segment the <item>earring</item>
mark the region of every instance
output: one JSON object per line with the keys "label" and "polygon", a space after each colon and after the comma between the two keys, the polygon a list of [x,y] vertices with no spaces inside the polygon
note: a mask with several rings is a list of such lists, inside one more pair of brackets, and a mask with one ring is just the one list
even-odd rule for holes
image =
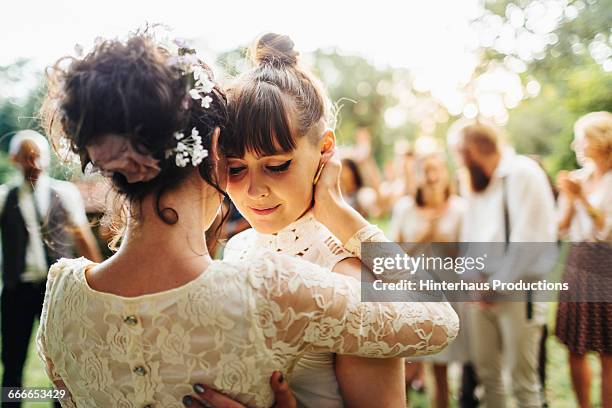
{"label": "earring", "polygon": [[323,169],[325,165],[325,163],[322,163],[319,167],[316,173],[313,181],[313,185],[316,185],[319,179]]}

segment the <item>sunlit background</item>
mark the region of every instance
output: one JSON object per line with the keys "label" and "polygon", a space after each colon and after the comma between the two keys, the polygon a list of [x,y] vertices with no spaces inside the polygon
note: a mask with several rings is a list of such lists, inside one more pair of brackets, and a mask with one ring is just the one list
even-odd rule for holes
{"label": "sunlit background", "polygon": [[[568,149],[572,121],[587,110],[610,110],[612,81],[611,0],[525,0],[505,1],[457,0],[380,1],[370,2],[321,1],[301,2],[273,1],[210,2],[196,1],[151,2],[113,0],[104,2],[27,0],[3,3],[0,30],[0,103],[4,109],[0,126],[0,135],[31,125],[27,119],[34,115],[43,84],[42,71],[59,57],[75,53],[75,46],[88,51],[97,38],[122,37],[146,23],[163,23],[171,29],[173,36],[189,39],[209,61],[213,61],[219,77],[227,78],[244,68],[243,49],[259,34],[270,31],[288,34],[293,38],[304,60],[321,78],[340,107],[338,134],[341,141],[350,144],[358,127],[366,126],[373,135],[375,155],[380,162],[390,157],[397,140],[441,139],[452,120],[462,116],[471,118],[481,115],[507,126],[509,136],[520,152],[540,155],[550,173],[572,163]],[[11,112],[21,112],[21,119],[16,123],[10,123]]]}
{"label": "sunlit background", "polygon": [[[321,78],[338,110],[337,136],[347,150],[371,134],[372,154],[380,170],[393,181],[393,163],[397,153],[413,149],[416,153],[444,149],[446,132],[451,124],[460,117],[487,117],[505,128],[506,137],[518,152],[538,157],[552,178],[560,169],[572,169],[577,164],[570,146],[573,122],[580,116],[591,111],[612,110],[612,0],[467,0],[287,1],[140,1],[128,0],[84,1],[3,0],[0,6],[0,184],[8,181],[16,172],[6,153],[9,139],[18,129],[39,128],[38,111],[45,88],[44,69],[60,57],[90,50],[97,38],[125,38],[128,33],[149,24],[161,23],[171,30],[171,36],[187,39],[215,69],[218,78],[226,82],[246,67],[244,49],[260,34],[271,31],[290,35],[304,62]],[[575,407],[565,351],[550,335],[547,394],[552,407]],[[85,197],[89,213],[103,211],[104,193],[79,179],[80,174],[55,163],[51,175],[77,182]],[[31,347],[26,372],[26,386],[48,386],[48,381]],[[414,407],[428,406],[426,398],[418,395],[411,403]],[[592,388],[600,387],[597,374]]]}

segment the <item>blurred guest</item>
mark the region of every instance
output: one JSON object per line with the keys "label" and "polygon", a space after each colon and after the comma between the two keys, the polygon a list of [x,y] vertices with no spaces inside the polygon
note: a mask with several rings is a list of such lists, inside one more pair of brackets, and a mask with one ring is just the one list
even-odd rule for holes
{"label": "blurred guest", "polygon": [[394,206],[391,224],[391,237],[399,242],[456,242],[459,237],[459,231],[464,207],[463,200],[452,192],[449,173],[446,163],[441,155],[433,154],[417,160],[417,171],[415,195],[402,197]]}
{"label": "blurred guest", "polygon": [[397,201],[401,198],[407,196],[414,196],[415,191],[414,180],[414,165],[415,157],[412,149],[407,141],[399,141],[395,147],[395,156],[393,160],[392,174],[392,178],[387,177],[385,181],[380,183],[380,204],[383,211],[392,209]]}
{"label": "blurred guest", "polygon": [[[395,204],[391,221],[390,237],[398,242],[411,243],[446,242],[457,242],[459,238],[461,223],[465,207],[463,199],[454,194],[447,165],[442,154],[430,154],[416,159],[415,196],[404,196]],[[462,332],[454,342],[442,352],[426,360],[434,362],[434,375],[436,383],[435,400],[435,408],[449,407],[449,389],[447,375],[447,366],[451,361],[466,361],[465,340]],[[410,362],[406,360],[406,378],[408,383],[414,386],[415,381],[422,382],[422,360],[417,360]],[[461,316],[461,304],[452,305]],[[461,318],[462,325],[465,325],[464,319]]]}
{"label": "blurred guest", "polygon": [[[607,290],[600,276],[609,274],[612,261],[610,246],[612,239],[612,114],[608,112],[595,112],[583,116],[574,125],[575,138],[572,145],[582,169],[571,172],[562,171],[558,175],[557,182],[560,193],[561,214],[559,224],[560,234],[572,242],[566,262],[564,280],[569,283],[573,301],[564,302],[561,296],[557,312],[556,335],[568,348],[572,383],[580,408],[591,407],[590,395],[591,375],[585,355],[591,351],[599,353],[601,364],[601,398],[603,407],[612,407],[612,303],[587,302],[589,296],[595,296],[597,291]],[[599,292],[600,298],[610,294]]]}
{"label": "blurred guest", "polygon": [[379,198],[377,190],[373,187],[365,186],[361,174],[358,164],[353,160],[345,157],[342,161],[342,168],[340,181],[340,185],[343,196],[349,204],[365,217],[380,216],[380,209],[378,203]]}
{"label": "blurred guest", "polygon": [[355,136],[356,145],[348,149],[343,152],[343,167],[341,183],[343,186],[343,193],[350,203],[356,209],[365,217],[379,217],[385,214],[388,210],[387,199],[381,191],[382,178],[380,171],[372,155],[371,135],[368,129],[364,127],[357,128]]}
{"label": "blurred guest", "polygon": [[359,191],[364,187],[363,180],[361,176],[356,162],[349,158],[344,158],[342,161],[342,169],[340,177],[340,185],[342,194],[346,201],[354,208],[364,216],[365,211],[359,201]]}
{"label": "blurred guest", "polygon": [[70,183],[53,179],[45,174],[50,158],[49,144],[43,135],[31,130],[17,132],[10,142],[9,151],[11,161],[21,170],[21,179],[13,186],[0,185],[0,223],[3,266],[2,273],[3,285],[1,297],[1,312],[2,362],[4,367],[2,387],[21,387],[24,367],[34,321],[40,315],[44,297],[47,272],[50,266],[62,257],[73,258],[73,244],[80,254],[96,261],[102,260],[86,216],[83,201],[77,188]]}
{"label": "blurred guest", "polygon": [[[463,164],[468,169],[469,191],[466,197],[466,210],[462,224],[461,242],[556,242],[554,199],[545,173],[537,163],[525,156],[516,155],[509,149],[503,149],[499,130],[492,125],[479,121],[460,121],[452,126],[449,132],[449,144],[455,148]],[[468,336],[470,340],[476,373],[485,388],[485,403],[488,408],[506,407],[507,395],[502,379],[502,371],[507,361],[512,381],[512,392],[520,407],[541,407],[543,403],[541,385],[538,374],[539,345],[546,318],[545,303],[523,301],[491,302],[489,297],[483,297],[478,305],[468,305]],[[484,278],[491,284],[493,280],[512,282],[527,278],[531,272],[525,268],[502,268],[496,271],[487,271],[488,275]]]}

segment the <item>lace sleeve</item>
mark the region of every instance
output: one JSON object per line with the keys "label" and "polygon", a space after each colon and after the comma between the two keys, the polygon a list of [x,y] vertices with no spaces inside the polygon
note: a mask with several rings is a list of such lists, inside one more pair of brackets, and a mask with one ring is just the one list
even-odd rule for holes
{"label": "lace sleeve", "polygon": [[372,224],[369,224],[359,230],[352,236],[349,239],[344,246],[346,250],[350,252],[355,256],[361,259],[362,258],[361,251],[361,243],[368,242],[391,242],[386,237],[380,228]]}
{"label": "lace sleeve", "polygon": [[264,259],[264,270],[253,275],[260,276],[255,285],[261,296],[257,309],[259,321],[263,323],[264,334],[272,342],[277,341],[281,343],[272,346],[278,350],[321,351],[380,358],[433,354],[441,350],[456,337],[459,327],[458,316],[447,302],[429,303],[408,302],[404,303],[361,303],[359,282],[352,278],[332,273],[313,264],[293,258],[276,256]]}
{"label": "lace sleeve", "polygon": [[78,407],[74,401],[70,393],[62,378],[56,370],[48,352],[46,340],[46,324],[49,316],[50,296],[56,277],[60,272],[63,266],[61,260],[51,267],[48,274],[43,306],[40,319],[40,323],[36,337],[36,343],[37,353],[42,363],[48,377],[53,383],[56,389],[66,391],[66,397],[60,400],[61,407],[74,408]]}

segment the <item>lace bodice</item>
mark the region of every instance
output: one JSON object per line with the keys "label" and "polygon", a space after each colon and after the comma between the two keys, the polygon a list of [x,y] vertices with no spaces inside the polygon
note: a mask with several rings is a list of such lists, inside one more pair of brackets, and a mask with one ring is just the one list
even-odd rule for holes
{"label": "lace bodice", "polygon": [[457,335],[459,320],[448,304],[390,303],[373,304],[359,302],[359,285],[356,280],[335,274],[302,260],[263,252],[248,263],[215,261],[196,279],[180,287],[158,293],[128,298],[93,290],[86,284],[85,271],[94,264],[85,259],[61,260],[50,269],[40,326],[37,336],[37,348],[49,376],[57,384],[63,382],[72,397],[62,405],[70,407],[181,407],[181,396],[191,393],[191,385],[196,382],[207,383],[248,406],[269,407],[274,402],[268,381],[274,369],[289,373],[300,355],[307,351],[331,352],[372,357],[406,356],[438,352]]}
{"label": "lace bodice", "polygon": [[252,228],[238,233],[229,240],[224,251],[224,259],[235,261],[249,260],[249,252],[265,249],[275,253],[298,257],[332,270],[339,261],[354,256],[344,249],[341,242],[322,224],[316,220],[312,212],[307,212],[304,216],[275,234],[262,234]]}
{"label": "lace bodice", "polygon": [[[324,225],[317,221],[312,213],[309,212],[299,219],[275,234],[262,234],[253,229],[246,230],[236,235],[229,240],[224,251],[224,259],[232,261],[247,261],[258,254],[261,249],[268,250],[281,254],[298,257],[329,269],[333,269],[339,261],[354,256],[342,247],[341,243]],[[342,408],[344,404],[335,372],[335,359],[333,353],[319,353],[307,352],[298,361],[288,380],[300,408],[324,407],[329,408]]]}

